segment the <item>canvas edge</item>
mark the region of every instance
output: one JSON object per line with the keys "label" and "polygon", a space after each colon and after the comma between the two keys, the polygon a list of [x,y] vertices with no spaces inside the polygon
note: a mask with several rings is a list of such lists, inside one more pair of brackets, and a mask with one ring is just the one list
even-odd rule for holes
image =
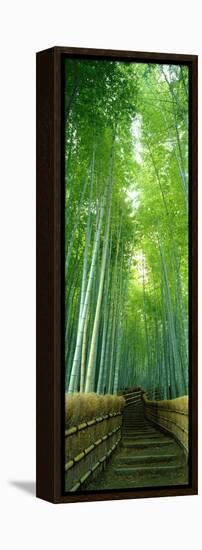
{"label": "canvas edge", "polygon": [[[36,479],[36,496],[53,503],[78,502],[160,497],[165,496],[198,495],[197,452],[198,431],[197,424],[197,297],[197,118],[197,77],[198,55],[122,51],[118,50],[103,50],[84,48],[67,48],[57,46],[37,53],[37,248],[37,389]],[[62,454],[61,403],[62,399],[61,390],[61,283],[60,275],[61,265],[61,116],[61,59],[64,54],[114,57],[131,58],[135,61],[142,59],[143,61],[188,63],[192,70],[192,124],[194,124],[191,154],[192,158],[192,168],[191,181],[194,177],[193,207],[194,213],[191,230],[195,236],[191,285],[192,295],[192,316],[193,326],[191,334],[192,344],[192,394],[194,398],[192,405],[192,430],[193,434],[191,447],[192,465],[191,485],[186,487],[136,489],[129,491],[117,491],[69,495],[62,492],[61,458]],[[48,213],[46,218],[44,212]]]}

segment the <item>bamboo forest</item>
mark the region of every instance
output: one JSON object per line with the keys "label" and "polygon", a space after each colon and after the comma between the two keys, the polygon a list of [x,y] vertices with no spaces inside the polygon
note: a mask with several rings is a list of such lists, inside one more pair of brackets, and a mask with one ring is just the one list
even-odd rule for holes
{"label": "bamboo forest", "polygon": [[188,370],[188,224],[189,205],[188,200],[188,88],[189,73],[186,65],[71,58],[65,58],[64,69],[65,230],[65,394],[67,402],[67,428],[100,415],[95,412],[83,416],[79,413],[70,421],[73,398],[83,396],[87,410],[102,402],[104,412],[129,410],[123,403],[131,391],[144,391],[150,401],[156,400],[168,403],[188,396],[189,381]]}

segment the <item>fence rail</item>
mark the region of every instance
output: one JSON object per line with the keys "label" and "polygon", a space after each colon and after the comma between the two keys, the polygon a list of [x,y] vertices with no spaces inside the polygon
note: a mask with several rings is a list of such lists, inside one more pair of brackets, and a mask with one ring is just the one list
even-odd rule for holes
{"label": "fence rail", "polygon": [[106,462],[116,448],[121,438],[122,416],[121,412],[110,413],[101,417],[98,417],[70,428],[65,431],[65,485],[66,491],[73,492],[77,491],[90,477],[98,474],[103,468]]}
{"label": "fence rail", "polygon": [[143,399],[145,410],[146,417],[164,430],[172,434],[178,441],[183,447],[188,455],[189,437],[189,431],[188,408],[188,396],[185,396],[170,400],[158,401],[152,401],[148,399],[147,394],[143,394]]}
{"label": "fence rail", "polygon": [[120,412],[116,412],[118,413],[111,413],[104,415],[101,417],[97,417],[91,420],[84,422],[83,422],[77,426],[74,426],[65,431],[65,437],[67,437],[79,431],[87,428],[90,426],[92,426],[105,420],[111,418],[118,416],[122,416],[122,413]]}

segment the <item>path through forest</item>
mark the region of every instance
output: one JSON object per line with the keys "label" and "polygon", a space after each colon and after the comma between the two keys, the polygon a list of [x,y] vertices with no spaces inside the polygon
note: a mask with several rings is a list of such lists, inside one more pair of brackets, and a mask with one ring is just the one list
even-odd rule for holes
{"label": "path through forest", "polygon": [[171,435],[165,434],[147,420],[144,415],[144,406],[142,400],[137,404],[131,404],[126,407],[124,413],[122,433],[122,441],[104,470],[95,480],[90,482],[85,488],[87,491],[94,490],[145,487],[175,485],[179,485],[188,483],[188,470],[187,461],[183,450]]}

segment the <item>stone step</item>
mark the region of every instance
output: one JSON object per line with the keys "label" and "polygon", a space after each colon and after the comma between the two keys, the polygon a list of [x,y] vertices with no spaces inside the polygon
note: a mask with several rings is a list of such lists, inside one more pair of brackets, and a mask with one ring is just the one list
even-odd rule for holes
{"label": "stone step", "polygon": [[125,415],[123,416],[123,420],[133,420],[142,421],[140,422],[145,421],[145,416],[143,415],[136,415],[138,414],[130,413],[132,414]]}
{"label": "stone step", "polygon": [[125,432],[126,431],[128,430],[133,431],[131,430],[140,432],[143,431],[151,431],[149,430],[143,426],[129,425],[123,425],[122,428]]}
{"label": "stone step", "polygon": [[131,437],[136,436],[147,436],[158,434],[160,434],[160,432],[148,430],[144,430],[139,431],[132,429],[130,430],[123,430],[122,433],[123,436],[127,436],[130,435]]}
{"label": "stone step", "polygon": [[156,432],[160,430],[157,430],[157,429],[150,426],[146,426],[138,427],[134,425],[130,426],[123,425],[123,429],[127,431],[128,430],[132,430],[140,432],[143,431]]}
{"label": "stone step", "polygon": [[124,420],[126,418],[130,418],[131,420],[131,418],[139,420],[143,420],[145,419],[145,415],[142,413],[137,414],[137,411],[136,413],[133,411],[128,411],[126,415],[125,413],[123,416]]}
{"label": "stone step", "polygon": [[127,418],[131,419],[144,420],[145,418],[144,414],[141,412],[142,413],[137,413],[137,411],[131,411],[133,410],[129,411],[128,410],[127,414],[125,414],[123,415],[123,419]]}
{"label": "stone step", "polygon": [[149,440],[164,439],[164,435],[163,437],[162,434],[155,433],[157,434],[148,434],[138,435],[140,434],[130,435],[132,434],[128,435],[124,434],[124,440],[129,439],[133,439],[133,441],[141,441],[147,439]]}
{"label": "stone step", "polygon": [[130,415],[132,416],[124,417],[123,418],[123,422],[129,422],[133,421],[131,422],[143,423],[147,422],[144,417],[140,418],[138,418],[134,416]]}
{"label": "stone step", "polygon": [[126,420],[128,419],[124,419],[123,424],[136,424],[138,426],[146,426],[144,425],[148,423],[143,421],[141,422],[136,422],[138,421],[134,418],[129,418],[131,419]]}
{"label": "stone step", "polygon": [[128,411],[126,415],[125,413],[123,416],[123,419],[128,418],[136,418],[138,420],[145,420],[146,416],[142,413],[137,414],[137,412],[133,411]]}
{"label": "stone step", "polygon": [[124,414],[127,414],[128,410],[131,409],[137,410],[142,412],[143,409],[144,411],[144,407],[143,407],[141,402],[139,401],[134,402],[134,401],[132,402],[131,400],[130,404],[128,401],[128,404],[126,408],[124,410]]}
{"label": "stone step", "polygon": [[122,432],[122,437],[130,437],[130,439],[133,439],[133,436],[136,439],[144,437],[146,439],[152,437],[157,436],[157,434],[148,432],[143,432],[137,433],[139,432],[134,432],[132,429],[131,432]]}
{"label": "stone step", "polygon": [[127,423],[124,423],[123,426],[125,428],[131,428],[131,427],[135,429],[144,429],[149,427],[144,425],[146,424]]}
{"label": "stone step", "polygon": [[125,417],[123,418],[123,422],[132,422],[141,423],[145,423],[145,419],[144,417],[140,418],[138,418],[134,416],[127,416],[129,417]]}
{"label": "stone step", "polygon": [[122,427],[122,433],[123,435],[127,434],[140,435],[160,434],[162,436],[166,435],[164,433],[154,429],[144,429],[142,428],[138,430],[134,427],[128,428],[128,427],[126,428]]}
{"label": "stone step", "polygon": [[133,425],[137,427],[144,427],[150,425],[147,423],[143,422],[139,423],[141,422],[137,422],[134,420],[129,420],[131,421],[127,420],[129,421],[123,421],[123,425],[126,426],[124,425],[129,425],[129,426]]}
{"label": "stone step", "polygon": [[151,440],[145,439],[141,441],[134,441],[132,438],[131,440],[129,439],[125,440],[125,438],[123,438],[123,443],[122,443],[124,447],[132,448],[143,448],[151,446],[156,447],[166,446],[169,445],[173,444],[174,441],[171,439],[163,439]]}
{"label": "stone step", "polygon": [[137,426],[143,427],[152,428],[155,426],[147,422],[141,423],[141,424],[134,421],[128,422],[124,422],[123,420],[123,425],[128,425],[128,424],[132,425],[131,424],[136,426],[139,427]]}
{"label": "stone step", "polygon": [[135,438],[135,440],[144,438],[145,439],[150,439],[152,437],[156,436],[156,434],[153,434],[142,432],[139,434],[136,432],[132,431],[130,432],[126,432],[122,433],[122,437],[124,438],[128,438],[132,439]]}
{"label": "stone step", "polygon": [[153,427],[149,426],[150,425],[143,423],[145,424],[138,424],[134,422],[130,422],[132,423],[124,423],[122,424],[123,428],[127,429],[127,428],[131,429],[132,428],[139,430],[149,429],[153,429]]}
{"label": "stone step", "polygon": [[147,426],[150,424],[144,421],[140,422],[135,420],[136,419],[131,419],[133,420],[123,420],[123,425],[136,425],[138,428],[138,426],[142,427]]}
{"label": "stone step", "polygon": [[124,464],[132,464],[136,465],[141,464],[145,464],[149,463],[150,464],[154,463],[169,462],[173,462],[178,460],[178,457],[174,454],[148,454],[150,455],[128,456],[118,456],[116,462],[118,466],[119,463]]}
{"label": "stone step", "polygon": [[142,414],[138,414],[132,411],[128,411],[128,413],[124,415],[123,416],[124,420],[126,418],[130,418],[131,420],[131,418],[139,420],[144,420],[145,418],[144,414],[140,413]]}
{"label": "stone step", "polygon": [[149,474],[158,475],[161,473],[166,473],[164,472],[170,473],[174,472],[173,473],[182,468],[182,466],[180,465],[162,465],[158,466],[157,465],[153,466],[142,466],[124,467],[126,466],[121,467],[113,468],[114,473],[118,474],[119,475],[133,475],[141,473],[142,474]]}
{"label": "stone step", "polygon": [[123,418],[124,422],[125,420],[129,421],[133,420],[131,421],[143,422],[145,421],[145,417],[143,416],[139,417],[141,416],[137,417],[136,415],[127,415],[129,416],[124,416]]}
{"label": "stone step", "polygon": [[138,411],[134,409],[132,410],[131,408],[130,410],[128,409],[123,416],[123,418],[137,418],[138,420],[141,419],[141,420],[145,418],[144,411]]}
{"label": "stone step", "polygon": [[134,429],[144,429],[146,426],[146,428],[149,427],[144,424],[146,423],[140,424],[138,424],[134,422],[126,423],[127,422],[123,423],[123,427],[128,428],[126,427],[132,428],[130,427],[134,427]]}

